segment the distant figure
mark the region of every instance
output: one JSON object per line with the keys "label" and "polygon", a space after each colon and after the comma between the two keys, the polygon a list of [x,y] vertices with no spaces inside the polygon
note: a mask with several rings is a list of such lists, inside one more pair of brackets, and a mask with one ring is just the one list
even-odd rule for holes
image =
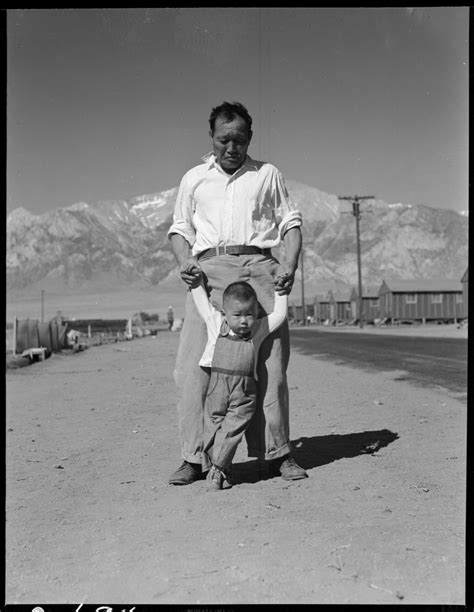
{"label": "distant figure", "polygon": [[170,305],[167,312],[168,328],[169,331],[171,331],[173,326],[174,320],[174,315],[172,306]]}
{"label": "distant figure", "polygon": [[68,346],[73,346],[78,345],[79,341],[79,332],[73,329],[71,329],[67,334]]}

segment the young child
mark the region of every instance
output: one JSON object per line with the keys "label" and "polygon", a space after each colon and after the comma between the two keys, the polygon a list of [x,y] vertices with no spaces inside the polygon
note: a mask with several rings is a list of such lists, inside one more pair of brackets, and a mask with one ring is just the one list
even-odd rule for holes
{"label": "young child", "polygon": [[263,318],[257,319],[259,307],[256,293],[252,286],[245,282],[234,282],[227,286],[223,293],[221,313],[214,308],[202,283],[191,291],[198,311],[206,324],[208,335],[208,340],[199,365],[203,367],[211,367],[210,380],[205,405],[205,432],[202,467],[204,471],[209,470],[206,479],[210,488],[219,490],[231,487],[230,468],[237,448],[247,427],[255,412],[256,404],[256,371],[258,352],[265,337],[280,326],[287,316],[288,296],[275,293],[274,311]]}

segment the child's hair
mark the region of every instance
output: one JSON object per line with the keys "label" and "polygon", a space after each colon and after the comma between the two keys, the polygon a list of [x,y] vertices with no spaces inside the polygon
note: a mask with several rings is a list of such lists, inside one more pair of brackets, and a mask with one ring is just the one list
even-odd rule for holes
{"label": "child's hair", "polygon": [[238,281],[232,283],[227,286],[223,293],[223,303],[225,303],[229,298],[233,298],[239,300],[237,301],[246,302],[252,300],[258,301],[256,292],[250,284],[244,281]]}

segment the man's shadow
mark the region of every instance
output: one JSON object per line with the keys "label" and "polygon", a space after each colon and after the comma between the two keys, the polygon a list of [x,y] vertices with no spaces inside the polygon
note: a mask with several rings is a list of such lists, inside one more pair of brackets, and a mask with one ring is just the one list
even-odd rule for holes
{"label": "man's shadow", "polygon": [[[306,470],[328,464],[343,458],[353,458],[365,454],[373,454],[398,439],[398,434],[385,429],[340,435],[336,434],[324,436],[302,437],[292,441],[293,455],[298,464]],[[267,462],[256,460],[233,464],[232,469],[232,479],[235,484],[252,483],[277,477],[268,470]]]}

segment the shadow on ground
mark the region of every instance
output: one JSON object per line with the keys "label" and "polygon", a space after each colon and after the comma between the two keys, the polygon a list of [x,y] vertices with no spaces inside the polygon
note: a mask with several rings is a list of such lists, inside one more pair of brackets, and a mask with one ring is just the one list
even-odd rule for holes
{"label": "shadow on ground", "polygon": [[[292,441],[293,453],[296,460],[303,468],[308,469],[319,467],[344,458],[353,458],[365,454],[373,454],[398,439],[398,434],[385,429],[347,434],[334,434],[325,436],[301,437]],[[233,464],[232,479],[235,484],[254,483],[276,477],[268,468],[268,462],[257,460]]]}

